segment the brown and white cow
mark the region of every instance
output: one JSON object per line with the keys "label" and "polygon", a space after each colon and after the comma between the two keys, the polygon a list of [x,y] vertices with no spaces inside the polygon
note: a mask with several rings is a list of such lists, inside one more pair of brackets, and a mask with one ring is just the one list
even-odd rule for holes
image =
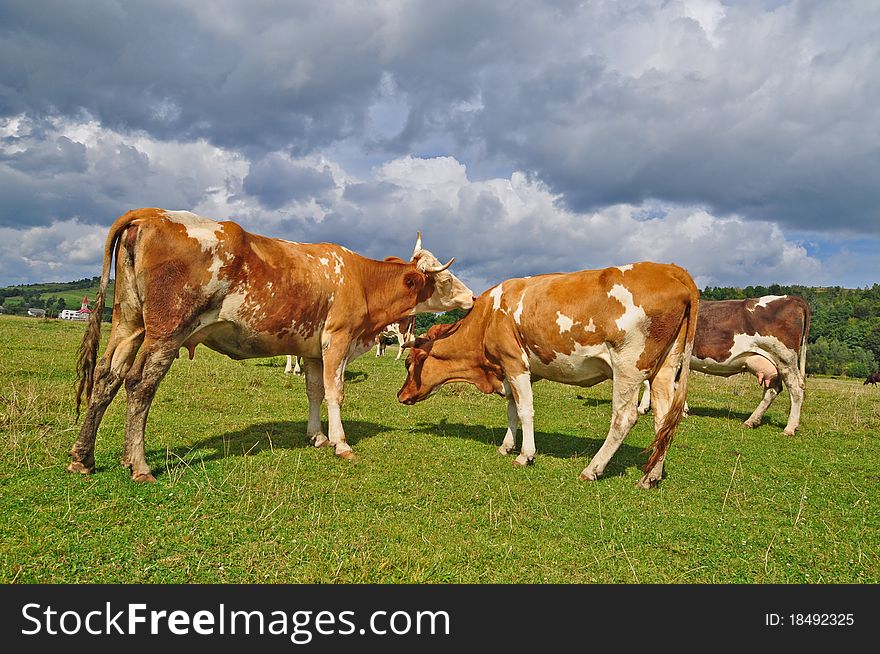
{"label": "brown and white cow", "polygon": [[[691,369],[708,374],[728,377],[745,371],[755,375],[764,391],[763,399],[743,425],[749,428],[758,427],[767,409],[784,386],[789,390],[791,403],[788,421],[783,433],[791,436],[798,429],[804,396],[806,353],[810,322],[810,312],[808,304],[798,296],[768,296],[743,300],[701,301],[695,344],[690,364]],[[650,395],[647,387],[638,411],[645,413],[650,407]]]}
{"label": "brown and white cow", "polygon": [[613,379],[611,427],[603,445],[580,475],[584,479],[594,480],[603,473],[608,462],[637,420],[638,391],[644,379],[654,380],[655,432],[652,451],[639,487],[655,485],[661,477],[665,453],[682,414],[686,392],[686,379],[673,393],[672,382],[680,365],[687,371],[696,327],[699,293],[688,273],[678,266],[645,262],[618,267],[507,280],[481,295],[468,315],[453,325],[441,326],[426,338],[415,339],[407,359],[407,378],[397,397],[405,405],[424,400],[446,382],[470,382],[485,393],[496,392],[508,398],[508,430],[498,451],[507,455],[514,447],[518,424],[522,424],[522,449],[513,464],[526,466],[535,456],[532,383],[542,379],[589,387],[609,378]]}
{"label": "brown and white cow", "polygon": [[[100,333],[100,311],[93,314],[81,344],[78,366],[77,412],[84,392],[89,405],[79,436],[72,448],[70,472],[92,473],[95,469],[94,450],[96,434],[103,414],[124,381],[128,395],[122,464],[130,469],[134,481],[154,481],[144,455],[144,430],[150,406],[159,384],[182,347],[192,356],[199,343],[236,359],[291,354],[303,356],[309,405],[307,435],[317,447],[330,443],[339,457],[352,458],[352,450],[346,441],[340,414],[345,366],[352,359],[370,349],[376,334],[386,325],[418,311],[435,312],[473,305],[473,293],[447,270],[429,251],[422,249],[419,237],[410,263],[396,258],[379,261],[367,259],[339,245],[298,243],[251,234],[233,222],[216,222],[188,212],[141,209],[126,213],[113,224],[107,237],[97,307],[103,305],[112,259],[116,257],[115,291],[112,328],[105,354],[96,362]],[[321,431],[320,403],[327,399],[329,438]]]}
{"label": "brown and white cow", "polygon": [[398,353],[395,360],[400,360],[403,350],[403,345],[408,341],[413,339],[415,327],[415,316],[410,316],[400,321],[390,324],[376,336],[376,357],[383,356],[386,348],[386,339],[395,338],[398,342]]}

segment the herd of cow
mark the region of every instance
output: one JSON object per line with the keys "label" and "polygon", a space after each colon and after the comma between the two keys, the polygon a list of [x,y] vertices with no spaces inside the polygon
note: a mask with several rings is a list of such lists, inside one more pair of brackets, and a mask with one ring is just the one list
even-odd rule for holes
{"label": "herd of cow", "polygon": [[[687,271],[675,265],[644,262],[601,269],[504,280],[478,297],[448,270],[454,259],[443,265],[418,239],[409,262],[392,256],[382,261],[367,259],[339,245],[298,243],[251,234],[232,222],[216,222],[188,212],[140,209],[123,214],[108,231],[97,304],[102,307],[114,257],[116,264],[112,327],[106,350],[98,360],[102,314],[93,312],[79,349],[76,405],[78,415],[84,395],[88,406],[78,437],[71,450],[70,472],[93,473],[96,434],[105,411],[123,383],[127,393],[124,448],[121,461],[135,481],[155,481],[145,460],[144,437],[147,415],[159,384],[183,347],[192,359],[199,343],[235,359],[288,355],[288,369],[301,362],[309,405],[307,436],[316,447],[331,445],[339,457],[353,458],[341,421],[344,373],[347,363],[376,345],[378,356],[391,336],[409,351],[399,401],[408,405],[424,400],[448,382],[466,382],[507,399],[508,428],[499,450],[503,455],[514,451],[517,431],[522,430],[522,445],[513,465],[528,465],[535,457],[532,383],[544,379],[585,387],[612,379],[612,417],[606,440],[581,474],[582,479],[596,480],[639,417],[652,408],[655,434],[639,487],[651,487],[661,479],[667,448],[685,411],[689,369],[724,376],[752,372],[764,390],[763,399],[744,425],[755,427],[784,385],[792,400],[785,435],[798,429],[805,388],[805,358],[810,316],[806,302],[794,296],[771,296],[739,301],[699,302],[699,291]],[[424,336],[413,338],[414,314],[458,309],[468,312],[455,324],[433,326]],[[324,433],[319,409],[326,400],[329,426]]]}

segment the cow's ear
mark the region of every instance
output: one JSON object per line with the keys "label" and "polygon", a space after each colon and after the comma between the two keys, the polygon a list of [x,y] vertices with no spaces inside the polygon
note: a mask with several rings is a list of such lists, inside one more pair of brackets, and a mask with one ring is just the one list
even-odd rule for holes
{"label": "cow's ear", "polygon": [[404,276],[404,286],[411,291],[418,292],[425,286],[425,276],[419,272],[413,271],[409,271]]}

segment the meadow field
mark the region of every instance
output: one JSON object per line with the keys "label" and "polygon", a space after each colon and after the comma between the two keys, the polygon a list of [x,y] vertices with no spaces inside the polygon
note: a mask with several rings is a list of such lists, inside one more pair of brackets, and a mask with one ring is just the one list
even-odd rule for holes
{"label": "meadow field", "polygon": [[577,476],[605,438],[610,418],[610,382],[586,389],[545,382],[535,385],[537,461],[520,470],[495,452],[506,427],[505,401],[467,386],[450,386],[422,404],[407,408],[395,400],[405,373],[392,345],[381,359],[370,352],[348,366],[343,421],[359,462],[351,464],[305,442],[307,404],[302,377],[283,375],[283,357],[236,362],[203,348],[176,362],[160,387],[147,424],[147,454],[158,483],[134,485],[118,462],[122,448],[124,390],[106,414],[97,442],[97,473],[87,477],[66,473],[67,452],[79,430],[74,416],[74,361],[84,324],[0,316],[0,583],[355,582],[460,583],[878,583],[880,579],[880,389],[850,380],[809,377],[801,429],[794,438],[781,435],[788,413],[788,394],[779,397],[758,430],[741,427],[761,396],[754,377],[717,378],[693,374],[689,395],[691,416],[683,422],[668,454],[665,480],[654,491],[635,488],[652,434],[652,419],[642,417],[598,482],[580,482]]}

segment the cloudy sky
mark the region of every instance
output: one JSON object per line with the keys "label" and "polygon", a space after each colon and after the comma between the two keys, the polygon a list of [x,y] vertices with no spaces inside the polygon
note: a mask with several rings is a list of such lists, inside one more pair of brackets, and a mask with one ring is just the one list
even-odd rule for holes
{"label": "cloudy sky", "polygon": [[120,213],[144,206],[191,210],[211,218],[235,220],[251,231],[296,240],[337,242],[372,257],[409,256],[417,229],[439,258],[456,257],[455,271],[478,292],[506,277],[648,260],[675,262],[688,268],[700,286],[788,283],[861,287],[880,281],[880,2],[674,0],[660,1],[358,0],[89,0],[4,0],[0,5],[0,285],[72,279],[99,274],[105,230]]}

